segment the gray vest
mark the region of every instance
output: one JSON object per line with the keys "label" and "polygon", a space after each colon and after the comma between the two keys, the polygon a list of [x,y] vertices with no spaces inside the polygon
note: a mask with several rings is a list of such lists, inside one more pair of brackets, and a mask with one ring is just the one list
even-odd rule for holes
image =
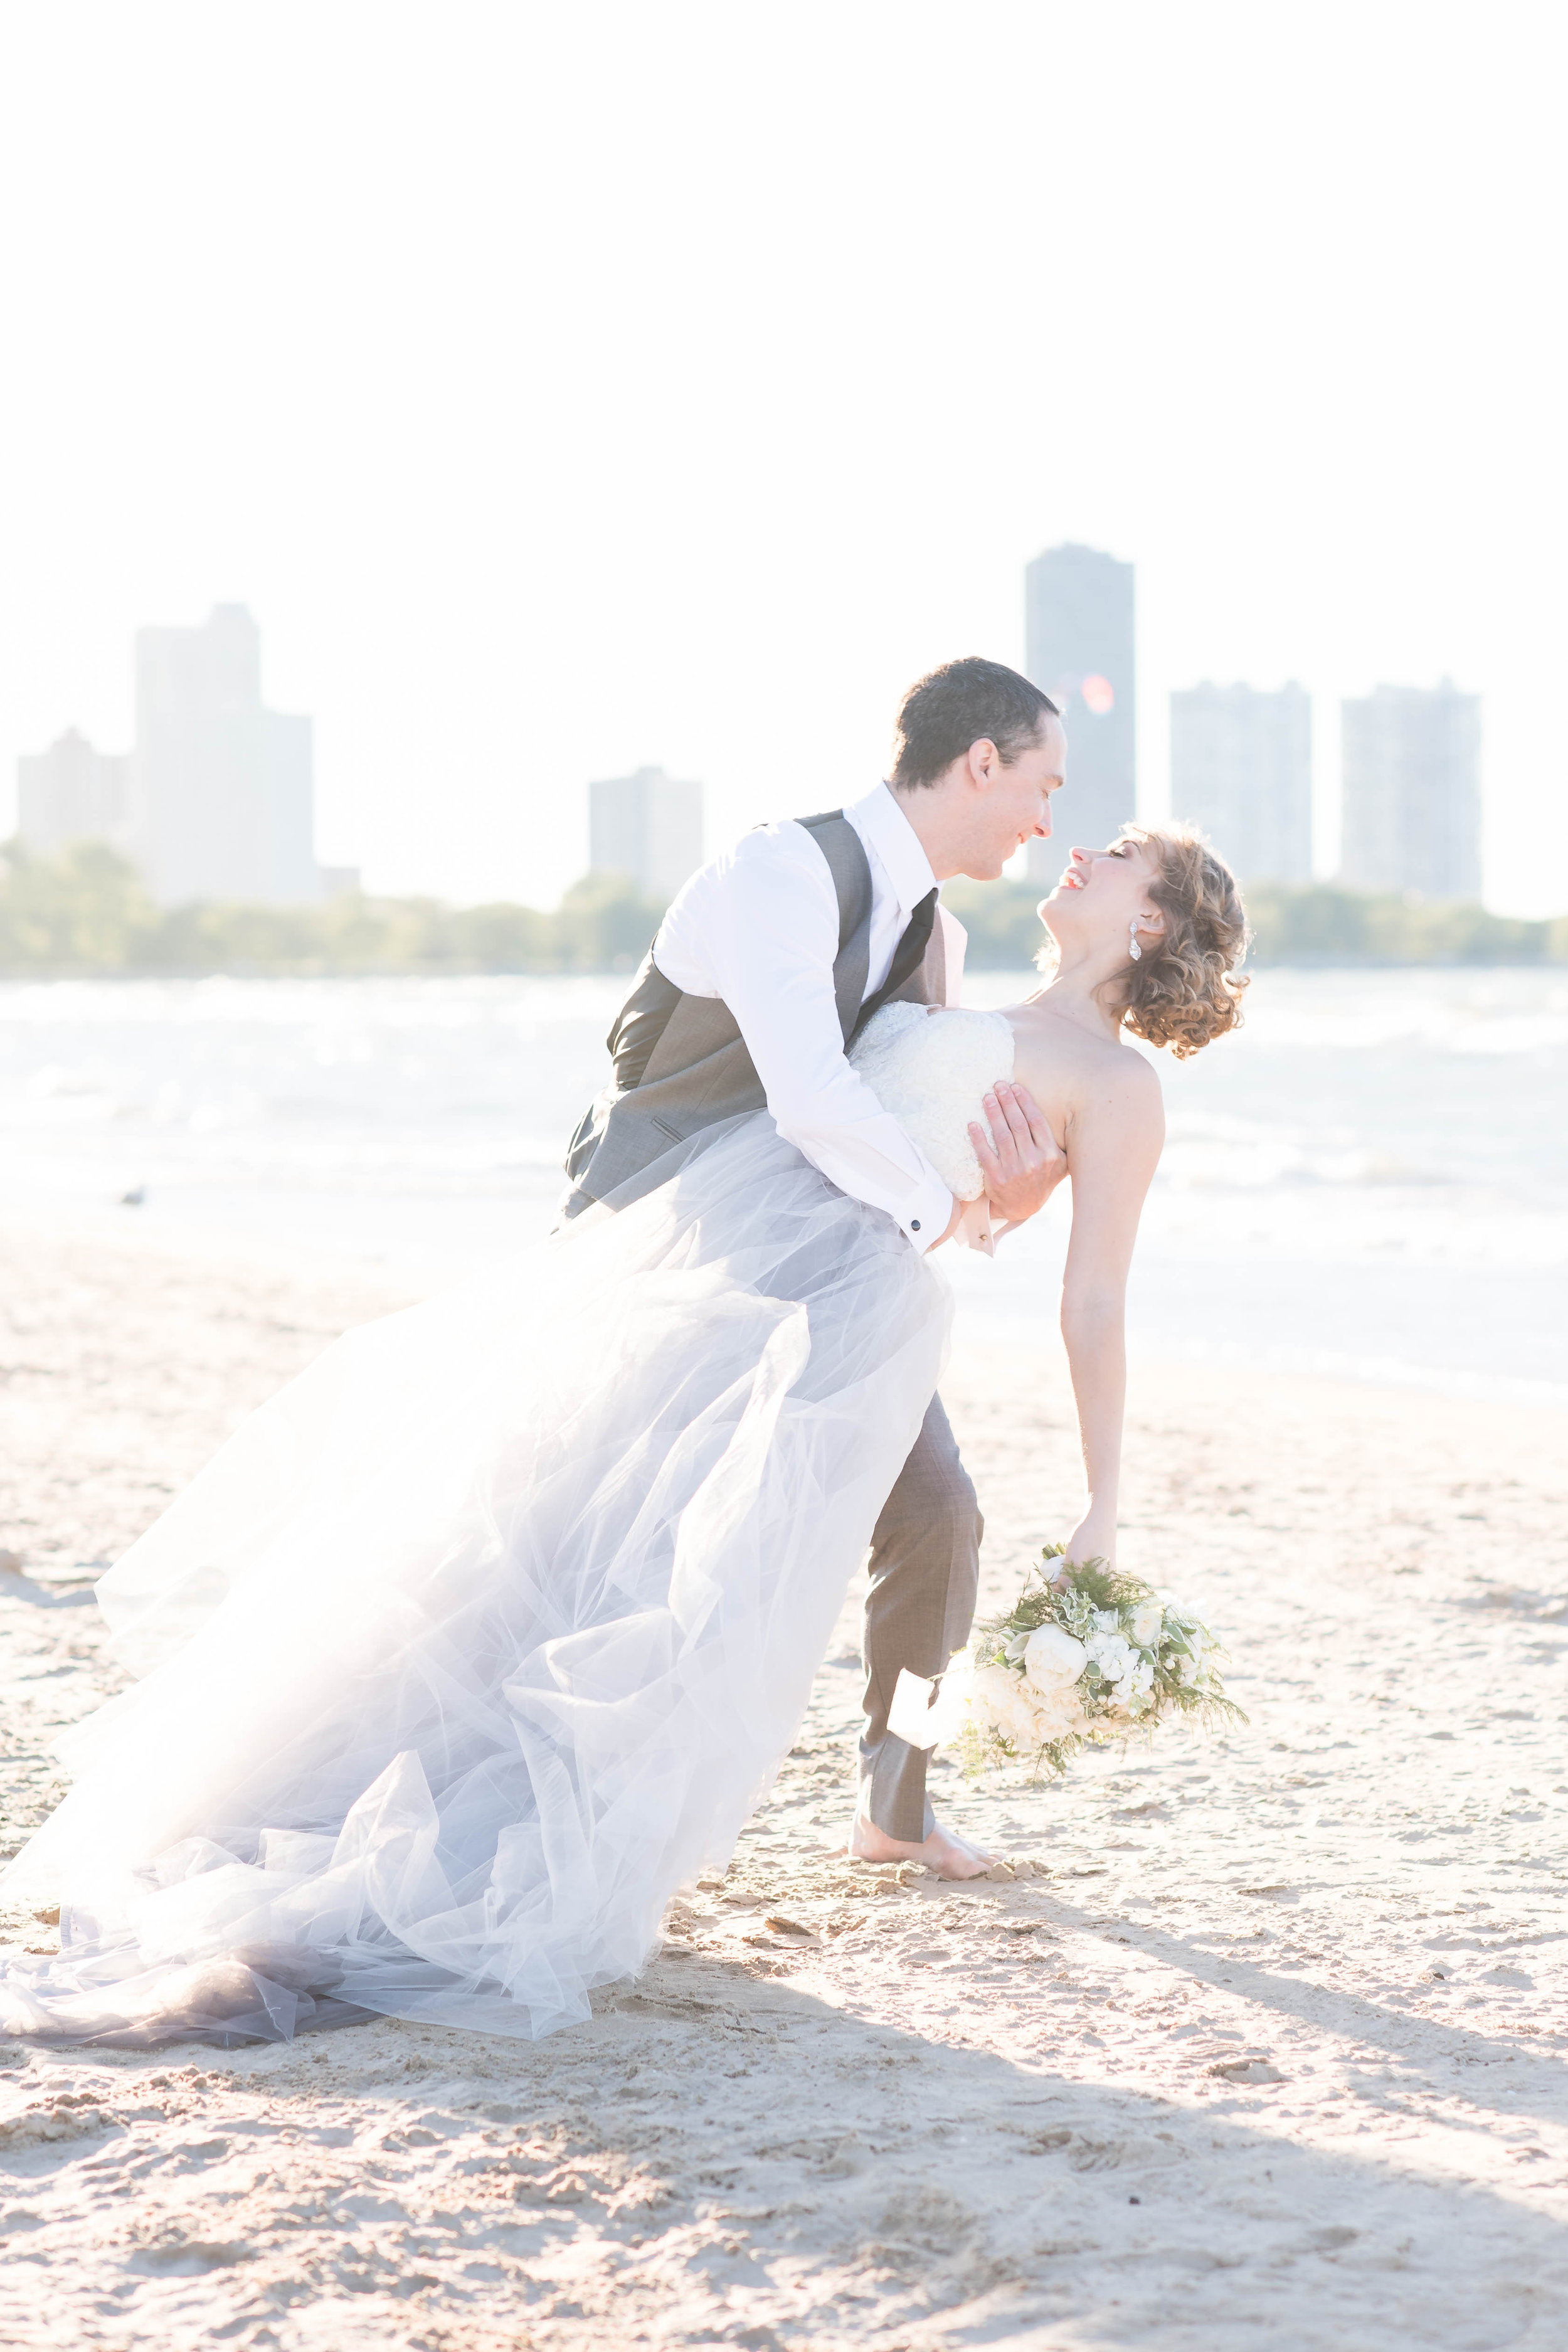
{"label": "gray vest", "polygon": [[[563,1212],[568,1217],[616,1192],[667,1152],[722,1120],[765,1108],[765,1092],[734,1018],[721,1000],[686,993],[658,971],[651,947],[606,1041],[612,1059],[611,1080],[584,1116],[570,1146],[565,1167],[574,1187]],[[839,938],[833,971],[837,1013],[847,1046],[860,1024],[868,972],[872,883],[865,845],[840,810],[800,819],[823,854],[834,883],[839,908]],[[887,1000],[940,1003],[946,998],[942,926],[936,922],[921,961]]]}

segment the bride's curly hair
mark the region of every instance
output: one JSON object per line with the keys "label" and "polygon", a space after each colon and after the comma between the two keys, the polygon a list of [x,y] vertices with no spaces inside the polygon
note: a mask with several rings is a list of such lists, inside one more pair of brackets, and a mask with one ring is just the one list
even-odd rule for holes
{"label": "bride's curly hair", "polygon": [[[1139,841],[1154,852],[1157,868],[1148,892],[1164,917],[1163,932],[1144,941],[1142,960],[1127,964],[1110,984],[1122,1026],[1154,1046],[1169,1045],[1176,1058],[1186,1058],[1242,1023],[1241,997],[1249,982],[1237,971],[1251,939],[1237,883],[1229,869],[1194,829],[1181,824],[1148,825],[1128,824],[1121,836]],[[1048,936],[1039,961],[1046,969],[1055,962],[1055,942]]]}

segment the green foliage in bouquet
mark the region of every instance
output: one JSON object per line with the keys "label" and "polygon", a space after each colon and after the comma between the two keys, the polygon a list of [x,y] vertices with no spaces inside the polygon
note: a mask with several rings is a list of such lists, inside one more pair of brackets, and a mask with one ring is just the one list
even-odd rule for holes
{"label": "green foliage in bouquet", "polygon": [[1062,1546],[1048,1545],[1009,1612],[982,1622],[943,1680],[942,1700],[957,1728],[952,1738],[964,1769],[973,1774],[993,1766],[1019,1764],[1060,1772],[1079,1748],[1142,1733],[1174,1717],[1245,1723],[1245,1714],[1225,1696],[1217,1664],[1226,1654],[1203,1622],[1135,1578],[1110,1570],[1101,1559],[1068,1564]]}

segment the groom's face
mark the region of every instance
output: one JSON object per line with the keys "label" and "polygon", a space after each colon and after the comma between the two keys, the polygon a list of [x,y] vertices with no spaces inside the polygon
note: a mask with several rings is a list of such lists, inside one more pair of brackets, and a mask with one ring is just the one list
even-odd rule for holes
{"label": "groom's face", "polygon": [[977,788],[970,796],[968,835],[962,871],[973,879],[996,879],[1017,849],[1031,839],[1048,837],[1052,830],[1050,806],[1052,796],[1065,782],[1067,740],[1059,719],[1047,718],[1038,740],[1005,764],[994,751],[989,761],[972,761],[971,775]]}

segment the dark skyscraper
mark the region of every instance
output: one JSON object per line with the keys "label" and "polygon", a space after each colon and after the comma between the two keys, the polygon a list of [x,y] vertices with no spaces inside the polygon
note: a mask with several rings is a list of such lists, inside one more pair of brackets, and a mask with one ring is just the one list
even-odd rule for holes
{"label": "dark skyscraper", "polygon": [[1068,738],[1067,784],[1053,804],[1053,839],[1031,844],[1028,855],[1029,878],[1049,884],[1056,880],[1074,843],[1101,846],[1136,813],[1134,602],[1134,567],[1097,550],[1069,544],[1048,550],[1026,566],[1026,673],[1059,705]]}

